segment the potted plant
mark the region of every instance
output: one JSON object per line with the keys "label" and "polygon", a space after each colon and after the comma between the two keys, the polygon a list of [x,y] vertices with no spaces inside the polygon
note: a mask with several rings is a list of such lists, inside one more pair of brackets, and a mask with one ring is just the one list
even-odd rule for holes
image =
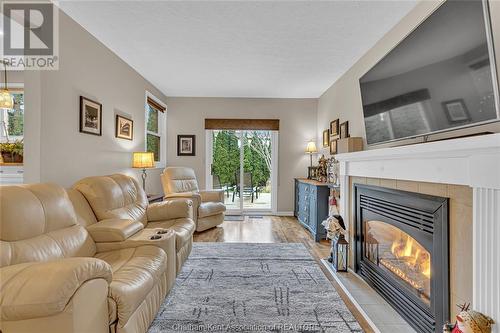
{"label": "potted plant", "polygon": [[18,141],[12,142],[0,143],[0,151],[2,159],[4,163],[22,163],[23,161],[23,142],[20,140],[16,140]]}

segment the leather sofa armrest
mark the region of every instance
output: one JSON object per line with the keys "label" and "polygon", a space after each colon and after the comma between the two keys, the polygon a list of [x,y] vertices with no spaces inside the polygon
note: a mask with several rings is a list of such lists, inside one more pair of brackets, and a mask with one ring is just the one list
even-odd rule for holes
{"label": "leather sofa armrest", "polygon": [[141,222],[125,219],[106,219],[98,222],[86,228],[95,242],[118,242],[123,241],[135,234],[144,228],[144,226]]}
{"label": "leather sofa armrest", "polygon": [[219,202],[224,203],[224,191],[222,190],[205,190],[199,192],[201,197],[201,201],[204,202]]}
{"label": "leather sofa armrest", "polygon": [[48,262],[33,262],[1,267],[0,272],[0,279],[1,319],[7,321],[20,320],[51,316],[63,312],[65,308],[75,293],[85,282],[95,279],[105,279],[109,285],[112,279],[112,271],[110,265],[100,259],[92,258],[66,258]]}
{"label": "leather sofa armrest", "polygon": [[148,222],[162,221],[180,218],[193,218],[193,204],[192,200],[187,199],[180,197],[181,198],[172,199],[161,202],[154,203],[149,205],[146,212],[147,214]]}
{"label": "leather sofa armrest", "polygon": [[181,198],[188,199],[192,200],[193,204],[193,209],[196,211],[200,205],[202,201],[201,199],[201,195],[199,193],[191,192],[180,192],[178,193],[174,193],[166,194],[164,198],[165,200],[172,199],[177,199]]}

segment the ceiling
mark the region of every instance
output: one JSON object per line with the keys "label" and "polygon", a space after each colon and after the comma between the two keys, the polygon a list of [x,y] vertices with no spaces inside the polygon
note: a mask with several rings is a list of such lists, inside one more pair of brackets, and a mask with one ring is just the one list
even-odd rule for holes
{"label": "ceiling", "polygon": [[414,7],[416,1],[236,1],[72,1],[59,1],[62,9],[159,89],[168,96],[229,97],[317,98],[330,86],[410,10]]}

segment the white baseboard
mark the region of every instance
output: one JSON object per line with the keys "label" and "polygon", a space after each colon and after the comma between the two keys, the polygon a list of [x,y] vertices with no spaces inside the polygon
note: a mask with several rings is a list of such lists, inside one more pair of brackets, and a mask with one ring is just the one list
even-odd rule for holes
{"label": "white baseboard", "polygon": [[274,214],[274,215],[279,216],[294,216],[294,212],[292,211],[279,211]]}

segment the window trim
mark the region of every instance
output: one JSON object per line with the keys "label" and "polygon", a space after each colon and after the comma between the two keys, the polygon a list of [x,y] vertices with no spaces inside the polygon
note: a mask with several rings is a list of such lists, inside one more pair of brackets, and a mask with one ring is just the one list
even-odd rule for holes
{"label": "window trim", "polygon": [[[167,110],[167,105],[149,91],[146,91],[145,96],[144,117],[145,115],[144,130],[144,152],[147,148],[147,134],[152,134],[160,137],[160,161],[155,163],[155,168],[166,168],[167,150]],[[158,110],[158,133],[150,132],[147,127],[148,117],[148,110],[149,106],[148,99],[154,100],[152,101],[165,109],[164,111]]]}

